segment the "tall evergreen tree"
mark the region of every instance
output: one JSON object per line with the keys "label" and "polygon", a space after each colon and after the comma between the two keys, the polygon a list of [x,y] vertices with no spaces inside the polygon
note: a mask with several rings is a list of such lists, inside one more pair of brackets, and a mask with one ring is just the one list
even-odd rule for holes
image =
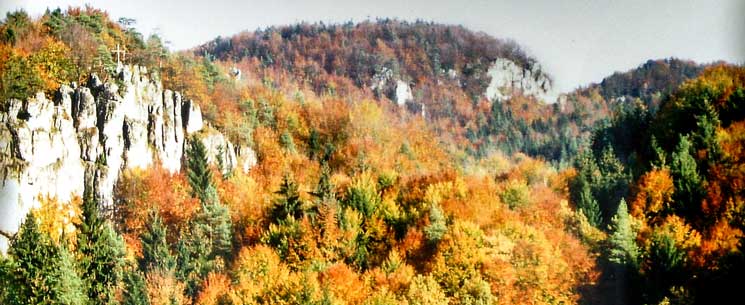
{"label": "tall evergreen tree", "polygon": [[707,156],[700,161],[699,166],[702,173],[706,173],[713,164],[719,163],[722,156],[722,151],[718,143],[716,132],[721,123],[719,117],[719,115],[713,105],[707,101],[704,102],[704,114],[696,116],[697,124],[696,130],[691,140],[696,148],[693,150],[703,149]]}
{"label": "tall evergreen tree", "polygon": [[440,241],[447,231],[446,219],[444,213],[440,207],[436,204],[432,204],[430,208],[429,218],[430,224],[426,227],[424,229],[425,236],[427,241],[431,244],[435,244]]}
{"label": "tall evergreen tree", "polygon": [[285,148],[289,153],[295,154],[296,150],[293,138],[291,134],[288,130],[286,130],[281,134],[280,139],[280,143],[284,149]]}
{"label": "tall evergreen tree", "polygon": [[10,262],[4,263],[7,274],[8,286],[2,287],[5,291],[5,304],[49,304],[78,305],[87,304],[88,300],[84,291],[82,282],[77,273],[74,258],[65,245],[57,245],[44,233],[40,229],[33,213],[29,213],[18,233],[12,241],[8,253]]}
{"label": "tall evergreen tree", "polygon": [[131,266],[124,270],[123,281],[124,284],[122,296],[122,305],[150,305],[149,299],[148,297],[146,283],[143,275],[135,266]]}
{"label": "tall evergreen tree", "polygon": [[166,238],[167,234],[167,230],[157,212],[151,212],[145,231],[140,237],[142,244],[142,256],[139,260],[139,266],[141,271],[148,272],[155,270],[168,271],[174,268],[175,262],[171,254],[168,243]]}
{"label": "tall evergreen tree", "polygon": [[209,168],[206,149],[201,140],[200,141],[195,135],[190,141],[190,146],[187,152],[187,174],[189,183],[192,189],[192,196],[199,198],[203,203],[207,198],[207,190],[212,184],[211,172]]}
{"label": "tall evergreen tree", "polygon": [[589,183],[585,182],[581,184],[580,196],[577,205],[578,209],[585,215],[590,224],[596,227],[600,227],[603,222],[602,214],[598,203],[592,195]]}
{"label": "tall evergreen tree", "polygon": [[702,179],[699,175],[696,162],[690,152],[691,148],[691,143],[686,136],[680,136],[679,144],[672,155],[671,173],[674,179],[674,193],[673,198],[681,212],[688,214],[693,213],[693,207],[699,204],[702,197]]}
{"label": "tall evergreen tree", "polygon": [[207,200],[203,203],[199,212],[191,222],[188,230],[179,241],[177,245],[177,277],[187,284],[187,292],[191,297],[195,297],[204,278],[210,272],[222,267],[229,256],[232,249],[232,224],[228,208],[220,203],[215,187],[210,186],[207,190]]}
{"label": "tall evergreen tree", "polygon": [[636,267],[638,263],[639,250],[636,244],[636,233],[634,230],[631,217],[628,212],[628,208],[625,200],[621,199],[616,215],[612,219],[612,224],[611,228],[613,232],[609,238],[610,247],[608,256],[610,261],[620,265],[625,265],[631,267]]}
{"label": "tall evergreen tree", "polygon": [[81,273],[91,304],[113,304],[116,300],[116,294],[122,279],[122,270],[124,263],[124,243],[122,239],[114,230],[111,225],[99,216],[98,204],[89,188],[86,188],[81,214],[81,220],[77,228],[77,233],[79,261]]}
{"label": "tall evergreen tree", "polygon": [[321,143],[320,135],[317,130],[313,128],[310,133],[308,141],[308,149],[309,159],[314,160],[320,157],[322,153],[323,147]]}
{"label": "tall evergreen tree", "polygon": [[273,221],[283,220],[290,216],[299,219],[303,216],[304,210],[303,204],[301,200],[298,187],[291,175],[288,172],[284,177],[279,190],[275,193],[280,196],[276,200],[270,212],[270,216]]}
{"label": "tall evergreen tree", "polygon": [[328,200],[336,198],[335,188],[331,180],[331,170],[327,162],[322,162],[321,167],[321,171],[316,189],[313,195],[317,197],[322,201]]}
{"label": "tall evergreen tree", "polygon": [[211,186],[207,190],[207,196],[208,200],[202,205],[202,209],[197,215],[195,220],[196,228],[204,233],[209,245],[209,258],[213,259],[219,256],[226,257],[230,254],[232,247],[232,224],[230,214],[228,208],[220,202],[215,188]]}
{"label": "tall evergreen tree", "polygon": [[575,164],[579,171],[577,175],[572,181],[570,185],[571,189],[571,199],[576,205],[578,210],[582,211],[592,225],[599,227],[602,223],[602,215],[599,204],[592,192],[593,182],[600,179],[597,178],[599,171],[591,153],[585,151],[576,159]]}
{"label": "tall evergreen tree", "polygon": [[626,170],[623,164],[618,160],[612,147],[608,145],[602,152],[597,163],[599,175],[595,176],[596,180],[593,183],[593,193],[597,202],[602,204],[601,209],[603,219],[611,219],[619,207],[615,203],[619,202],[627,196],[631,180],[631,176]]}

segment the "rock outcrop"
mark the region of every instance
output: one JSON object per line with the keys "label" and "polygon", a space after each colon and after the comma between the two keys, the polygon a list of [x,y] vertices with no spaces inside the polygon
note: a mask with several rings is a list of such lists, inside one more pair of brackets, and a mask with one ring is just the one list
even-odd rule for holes
{"label": "rock outcrop", "polygon": [[370,89],[387,96],[393,100],[400,107],[405,107],[407,102],[413,102],[414,98],[410,85],[405,81],[396,78],[391,70],[387,68],[383,68],[380,72],[375,74],[372,78],[372,84],[370,85]]}
{"label": "rock outcrop", "polygon": [[532,96],[539,100],[550,103],[556,102],[556,95],[552,87],[552,82],[550,78],[542,72],[541,68],[538,64],[534,64],[529,68],[525,68],[506,58],[499,58],[492,63],[487,72],[491,79],[490,83],[485,92],[485,96],[492,101],[501,101],[509,98],[514,94],[521,94],[525,96]]}
{"label": "rock outcrop", "polygon": [[62,202],[68,201],[74,196],[82,196],[86,182],[94,185],[95,193],[104,210],[113,204],[113,191],[122,169],[143,168],[158,164],[172,172],[180,171],[188,136],[195,133],[201,133],[200,137],[208,150],[209,161],[219,165],[223,173],[239,168],[247,172],[256,162],[255,152],[249,147],[237,147],[215,129],[205,128],[199,106],[188,100],[183,100],[179,93],[163,89],[160,83],[149,79],[145,68],[119,66],[116,81],[103,83],[93,75],[87,85],[78,87],[62,86],[49,101],[42,92],[26,101],[8,100],[8,111],[0,114],[0,173],[2,177],[0,190],[0,251],[4,252],[8,245],[7,235],[14,234],[30,209],[38,205],[40,196],[55,197]]}

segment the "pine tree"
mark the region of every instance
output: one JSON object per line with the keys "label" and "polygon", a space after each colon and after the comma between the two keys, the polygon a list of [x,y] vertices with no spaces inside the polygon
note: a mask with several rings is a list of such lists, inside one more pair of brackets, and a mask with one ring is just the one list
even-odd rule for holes
{"label": "pine tree", "polygon": [[190,142],[190,147],[187,153],[187,166],[188,172],[187,174],[189,183],[192,189],[192,196],[199,198],[203,203],[206,199],[206,190],[212,185],[212,181],[211,172],[209,168],[206,149],[201,140],[200,141],[195,135]]}
{"label": "pine tree", "polygon": [[90,188],[86,188],[85,197],[82,208],[81,221],[77,228],[78,251],[81,274],[88,296],[93,304],[110,304],[116,300],[116,292],[122,279],[122,270],[124,263],[124,244],[122,239],[114,230],[111,225],[99,217],[99,209]]}
{"label": "pine tree", "polygon": [[672,156],[671,173],[674,179],[674,200],[684,213],[692,213],[692,206],[698,205],[702,196],[702,180],[698,172],[696,162],[690,152],[691,148],[691,144],[687,136],[680,136],[680,140],[678,145]]}
{"label": "pine tree", "polygon": [[297,151],[296,150],[293,138],[289,131],[286,130],[281,134],[280,139],[280,143],[284,149],[285,148],[289,153],[294,153]]}
{"label": "pine tree", "polygon": [[209,273],[222,267],[229,256],[232,249],[232,224],[228,208],[220,203],[216,190],[211,185],[207,190],[207,200],[203,203],[200,211],[191,222],[188,230],[179,241],[177,245],[177,277],[186,283],[188,295],[195,297],[203,280]]}
{"label": "pine tree", "polygon": [[579,200],[577,204],[578,209],[585,215],[590,224],[596,227],[600,227],[603,222],[602,214],[598,203],[592,195],[589,184],[585,182],[586,183],[582,183]]}
{"label": "pine tree", "polygon": [[131,266],[124,271],[123,279],[124,287],[122,297],[122,305],[150,305],[148,296],[146,283],[143,275],[135,266]]}
{"label": "pine tree", "polygon": [[652,161],[652,166],[659,168],[664,168],[667,164],[667,153],[660,147],[658,142],[655,136],[651,136],[650,145],[653,158]]}
{"label": "pine tree", "polygon": [[228,208],[220,202],[215,188],[211,186],[207,190],[207,196],[208,200],[203,204],[200,212],[196,217],[195,221],[197,229],[203,232],[205,237],[209,242],[210,251],[209,252],[209,258],[213,259],[219,256],[226,258],[230,253],[232,248],[232,223]]}
{"label": "pine tree", "polygon": [[618,160],[612,147],[608,145],[602,152],[597,164],[599,173],[596,177],[596,181],[593,182],[593,194],[598,203],[602,203],[601,209],[604,219],[610,219],[616,211],[618,207],[613,204],[623,199],[627,196],[631,179],[631,175],[627,173],[623,164]]}
{"label": "pine tree", "polygon": [[308,149],[309,159],[314,160],[320,157],[323,149],[318,131],[315,128],[311,130],[308,141]]}
{"label": "pine tree", "polygon": [[616,215],[612,219],[612,224],[611,229],[613,233],[609,238],[610,248],[608,257],[610,262],[631,267],[636,267],[639,255],[639,250],[635,242],[636,237],[636,233],[634,230],[631,217],[628,212],[628,208],[625,200],[621,199]]}
{"label": "pine tree", "polygon": [[323,201],[332,199],[336,199],[335,188],[331,180],[331,172],[330,168],[326,162],[322,162],[321,167],[321,172],[317,186],[315,192],[312,194],[317,197]]}
{"label": "pine tree", "polygon": [[592,192],[593,182],[599,180],[597,177],[599,172],[598,168],[591,153],[587,152],[582,152],[575,162],[575,166],[579,171],[576,177],[572,180],[571,187],[571,198],[578,208],[587,218],[592,225],[598,227],[602,224],[603,219],[600,207]]}
{"label": "pine tree", "polygon": [[440,207],[436,204],[432,204],[429,215],[430,224],[426,227],[424,229],[425,236],[427,241],[432,244],[435,244],[440,241],[447,231],[446,220],[444,213]]}
{"label": "pine tree", "polygon": [[47,236],[40,229],[33,213],[29,213],[19,232],[12,241],[8,253],[9,262],[4,263],[7,274],[6,278],[9,285],[5,287],[5,304],[48,304],[79,305],[85,304],[89,301],[84,292],[82,281],[77,275],[75,263],[73,257],[65,245],[57,245]]}
{"label": "pine tree", "polygon": [[721,125],[718,113],[712,104],[705,100],[704,106],[704,114],[696,116],[697,124],[697,128],[692,138],[694,145],[697,149],[703,149],[706,153],[705,162],[700,163],[702,172],[706,173],[709,167],[714,164],[719,162],[722,156],[722,151],[717,139],[716,130]]}
{"label": "pine tree", "polygon": [[157,212],[153,211],[150,215],[145,231],[140,237],[142,244],[142,258],[139,259],[139,266],[141,271],[148,272],[155,270],[168,271],[174,268],[175,262],[170,252],[169,246],[166,239],[167,234],[167,230]]}
{"label": "pine tree", "polygon": [[286,219],[288,217],[292,217],[299,220],[303,215],[304,211],[303,208],[303,204],[300,198],[298,187],[291,175],[289,173],[284,176],[280,189],[275,193],[280,196],[276,200],[270,212],[271,220],[275,222]]}

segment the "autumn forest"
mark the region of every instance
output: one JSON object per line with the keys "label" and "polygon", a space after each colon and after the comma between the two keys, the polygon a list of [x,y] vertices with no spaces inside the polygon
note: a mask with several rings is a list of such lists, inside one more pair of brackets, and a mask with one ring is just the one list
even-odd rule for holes
{"label": "autumn forest", "polygon": [[[724,62],[700,63],[674,58],[644,60],[633,70],[618,72],[547,102],[517,89],[497,100],[484,95],[492,82],[491,63],[504,58],[535,79],[542,73],[539,62],[515,43],[459,26],[385,19],[336,24],[308,23],[263,28],[213,40],[185,51],[170,51],[158,35],[143,37],[131,19],[112,20],[104,10],[85,8],[51,9],[36,18],[23,11],[8,12],[0,24],[0,116],[27,121],[38,93],[60,105],[60,86],[117,85],[121,96],[126,95],[123,66],[146,66],[148,78],[199,106],[205,127],[184,137],[180,167],[173,172],[156,160],[152,166],[115,168],[118,177],[109,201],[96,187],[102,175],[70,182],[84,191],[66,200],[45,194],[29,194],[35,202],[13,233],[0,232],[9,239],[7,251],[0,254],[0,304],[412,304],[736,304],[745,278],[745,67]],[[8,179],[25,166],[18,158],[23,134],[0,131],[0,172]],[[255,152],[255,164],[233,166],[205,142],[216,131],[234,146]],[[404,102],[398,80],[412,89]],[[104,157],[92,160],[93,167],[108,165]],[[103,130],[94,141],[106,141]],[[114,50],[127,50],[122,60]]]}

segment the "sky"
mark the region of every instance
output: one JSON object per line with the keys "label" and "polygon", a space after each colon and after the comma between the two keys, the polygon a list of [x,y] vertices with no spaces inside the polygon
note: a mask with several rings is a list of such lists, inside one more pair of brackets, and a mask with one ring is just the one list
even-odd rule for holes
{"label": "sky", "polygon": [[745,64],[745,4],[745,0],[540,0],[364,0],[331,1],[287,0],[239,1],[209,0],[129,0],[125,1],[25,0],[1,0],[0,15],[22,7],[33,16],[42,15],[46,8],[90,5],[107,10],[114,21],[121,17],[135,18],[139,31],[147,35],[156,32],[169,42],[172,50],[188,49],[219,36],[229,36],[245,30],[254,30],[273,25],[286,25],[305,21],[310,22],[338,23],[388,17],[414,21],[418,19],[448,24],[460,24],[470,29],[484,32],[498,38],[515,40],[532,56],[537,59],[554,79],[556,88],[564,92],[599,81],[616,71],[625,71],[636,67],[649,59],[675,57],[705,63],[722,60],[738,64]]}

